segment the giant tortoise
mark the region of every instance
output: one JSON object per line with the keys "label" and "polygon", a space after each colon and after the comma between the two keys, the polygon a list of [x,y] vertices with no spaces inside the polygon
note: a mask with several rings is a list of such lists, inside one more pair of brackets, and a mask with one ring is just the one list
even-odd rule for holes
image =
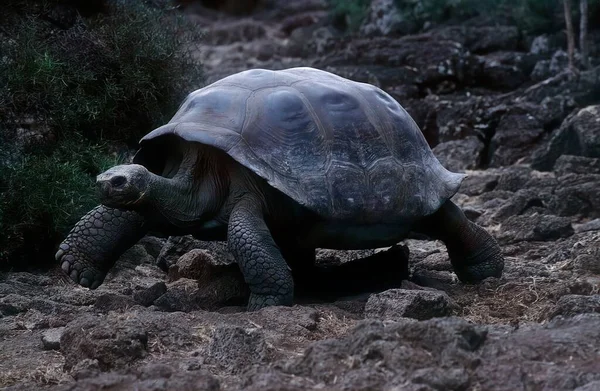
{"label": "giant tortoise", "polygon": [[149,231],[157,231],[167,235],[191,234],[202,240],[225,240],[251,291],[248,309],[254,310],[271,305],[292,305],[294,285],[291,269],[302,263],[313,263],[316,248],[361,249],[391,246],[414,232],[445,242],[455,273],[463,283],[476,283],[488,277],[501,275],[504,263],[498,243],[485,230],[470,221],[450,199],[458,189],[465,175],[447,171],[435,157],[417,125],[400,104],[379,88],[312,68],[293,68],[277,71],[254,69],[234,74],[189,94],[170,122],[143,137],[132,164],[118,165],[99,175],[97,181],[102,204],[83,217],[60,246],[56,256],[65,272],[77,283],[93,289],[99,286],[119,256]]}

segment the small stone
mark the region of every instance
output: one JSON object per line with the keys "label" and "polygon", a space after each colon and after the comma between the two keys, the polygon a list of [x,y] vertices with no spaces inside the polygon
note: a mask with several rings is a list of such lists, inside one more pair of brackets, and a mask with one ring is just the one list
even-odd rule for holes
{"label": "small stone", "polygon": [[581,224],[573,224],[573,227],[576,233],[586,232],[591,231],[600,231],[600,218],[597,218]]}
{"label": "small stone", "polygon": [[575,268],[586,271],[596,274],[600,274],[600,252],[597,254],[582,254],[577,257],[574,262]]}
{"label": "small stone", "polygon": [[235,263],[233,256],[228,252],[226,242],[221,242],[217,241],[211,242],[206,242],[198,240],[189,235],[187,236],[171,236],[162,248],[156,260],[156,265],[167,273],[171,266],[177,263],[181,256],[195,249],[202,249],[208,251],[212,256],[216,264],[225,265]]}
{"label": "small stone", "polygon": [[323,267],[339,266],[344,264],[371,256],[376,253],[373,249],[361,250],[348,250],[342,251],[330,249],[316,249],[316,265]]}
{"label": "small stone", "polygon": [[163,282],[157,282],[148,287],[138,287],[133,293],[133,299],[138,303],[146,307],[147,307],[153,304],[153,302],[167,291],[167,285]]}
{"label": "small stone", "polygon": [[198,282],[190,279],[183,278],[167,285],[166,284],[167,291],[155,300],[154,300],[153,304],[161,310],[169,312],[178,311],[188,312],[191,311],[201,309],[198,302],[193,297],[197,295],[198,289]]}
{"label": "small stone", "polygon": [[211,274],[211,269],[216,263],[213,256],[208,251],[200,249],[193,249],[179,258],[174,269],[173,267],[169,268],[169,276],[172,281],[179,278],[185,278],[197,280],[204,280],[210,277],[207,275]]}
{"label": "small stone", "polygon": [[441,291],[421,290],[391,289],[378,294],[371,295],[365,307],[365,317],[386,320],[397,320],[400,318],[411,318],[419,320],[425,320],[437,317],[449,316],[454,305],[447,294]]}
{"label": "small stone", "polygon": [[60,350],[60,340],[62,335],[64,331],[64,327],[60,327],[58,328],[48,329],[43,332],[41,339],[44,350]]}
{"label": "small stone", "polygon": [[600,294],[587,296],[583,295],[565,295],[560,298],[551,312],[549,318],[553,318],[557,316],[572,317],[579,314],[590,313],[600,313]]}
{"label": "small stone", "polygon": [[423,287],[432,288],[436,290],[442,290],[449,286],[457,281],[457,278],[454,273],[452,273],[445,271],[439,271],[426,269],[416,268],[413,272],[411,277],[411,281]]}
{"label": "small stone", "polygon": [[131,297],[118,294],[108,293],[99,296],[96,300],[94,304],[94,308],[102,312],[125,310],[138,305]]}
{"label": "small stone", "polygon": [[429,255],[415,265],[415,269],[422,269],[438,271],[453,271],[452,266],[447,252],[437,252]]}

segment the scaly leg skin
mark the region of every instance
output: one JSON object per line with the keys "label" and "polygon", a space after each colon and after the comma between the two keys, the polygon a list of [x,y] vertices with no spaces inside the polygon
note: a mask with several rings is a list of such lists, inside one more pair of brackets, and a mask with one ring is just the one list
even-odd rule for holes
{"label": "scaly leg skin", "polygon": [[119,256],[143,237],[147,231],[144,218],[136,212],[116,209],[100,205],[88,212],[73,228],[65,239],[60,245],[55,257],[61,264],[62,270],[70,276],[73,281],[91,289],[96,289],[103,281],[107,273],[117,260]]}
{"label": "scaly leg skin", "polygon": [[274,240],[264,220],[260,201],[253,196],[246,196],[235,205],[230,217],[228,229],[228,247],[238,264],[246,282],[249,286],[251,293],[248,305],[248,311],[255,311],[267,306],[284,305],[292,305],[294,288],[293,278],[290,270]]}
{"label": "scaly leg skin", "polygon": [[438,211],[424,219],[420,224],[417,230],[431,237],[441,240],[446,244],[452,265],[459,279],[464,283],[477,283],[488,277],[501,277],[504,266],[504,261],[500,247],[493,237],[481,227],[468,220],[460,208],[448,200]]}

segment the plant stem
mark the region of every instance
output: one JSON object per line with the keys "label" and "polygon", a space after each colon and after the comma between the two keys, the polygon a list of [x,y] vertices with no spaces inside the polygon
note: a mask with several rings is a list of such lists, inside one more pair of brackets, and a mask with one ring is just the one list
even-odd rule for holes
{"label": "plant stem", "polygon": [[567,35],[568,54],[569,68],[571,71],[575,71],[574,58],[575,41],[574,34],[571,12],[571,4],[570,0],[563,0],[565,21],[566,25]]}
{"label": "plant stem", "polygon": [[590,66],[588,54],[588,45],[587,41],[588,25],[588,0],[580,0],[580,30],[579,43],[582,60],[582,64],[585,69],[589,68]]}

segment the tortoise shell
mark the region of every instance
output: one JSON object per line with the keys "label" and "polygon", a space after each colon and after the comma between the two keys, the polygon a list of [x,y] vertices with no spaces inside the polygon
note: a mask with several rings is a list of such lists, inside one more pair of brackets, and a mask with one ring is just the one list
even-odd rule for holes
{"label": "tortoise shell", "polygon": [[434,156],[419,128],[403,107],[385,92],[374,86],[349,80],[325,71],[309,68],[294,68],[277,71],[254,69],[234,74],[189,94],[169,123],[154,130],[141,140],[141,149],[166,135],[175,135],[188,141],[202,143],[220,149],[267,181],[272,186],[302,205],[328,219],[346,220],[364,224],[401,221],[431,214],[457,192],[464,175],[448,172]]}

